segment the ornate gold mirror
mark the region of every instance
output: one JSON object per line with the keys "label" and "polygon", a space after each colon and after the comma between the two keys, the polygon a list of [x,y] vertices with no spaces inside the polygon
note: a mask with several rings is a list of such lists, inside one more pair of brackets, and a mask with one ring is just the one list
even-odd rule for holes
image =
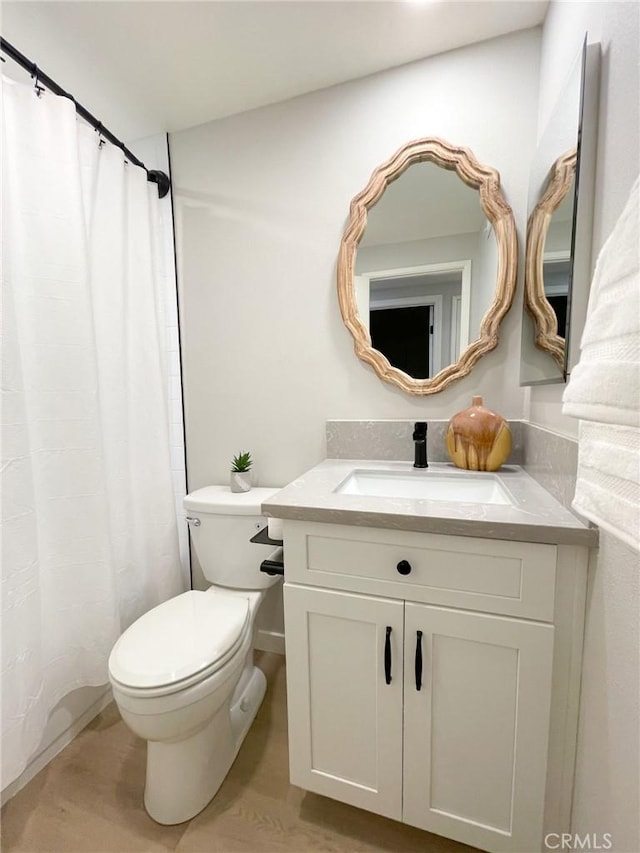
{"label": "ornate gold mirror", "polygon": [[353,336],[357,356],[373,367],[379,377],[414,395],[433,395],[468,373],[480,357],[498,344],[498,327],[512,303],[517,276],[517,239],[512,211],[502,194],[498,171],[480,164],[469,149],[456,147],[438,138],[426,138],[408,143],[375,171],[365,189],[351,201],[349,220],[341,242],[338,263],[338,299],[344,323]]}
{"label": "ornate gold mirror", "polygon": [[534,323],[535,335],[535,345],[552,356],[560,370],[564,370],[568,293],[571,278],[572,232],[575,198],[575,180],[577,149],[573,148],[555,161],[546,187],[528,222],[525,269],[525,306]]}

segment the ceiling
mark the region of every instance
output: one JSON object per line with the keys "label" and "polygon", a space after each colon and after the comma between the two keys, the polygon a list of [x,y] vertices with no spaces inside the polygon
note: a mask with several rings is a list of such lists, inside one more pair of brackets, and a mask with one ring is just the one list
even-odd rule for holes
{"label": "ceiling", "polygon": [[129,141],[161,131],[173,131],[303,94],[496,36],[539,25],[547,12],[548,0],[466,0],[430,0],[426,2],[315,0],[275,2],[268,0],[199,0],[70,2],[17,0],[2,3],[2,35],[87,107],[118,136]]}

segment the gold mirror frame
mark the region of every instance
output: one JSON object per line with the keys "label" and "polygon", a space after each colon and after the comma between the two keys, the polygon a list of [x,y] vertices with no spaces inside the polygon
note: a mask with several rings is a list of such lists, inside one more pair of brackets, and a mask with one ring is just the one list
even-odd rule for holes
{"label": "gold mirror frame", "polygon": [[534,323],[535,346],[550,354],[564,374],[565,368],[565,338],[558,335],[557,317],[545,295],[544,284],[544,247],[549,227],[554,213],[566,196],[573,182],[576,170],[577,148],[572,148],[556,160],[552,167],[547,185],[528,222],[525,258],[525,306]]}
{"label": "gold mirror frame", "polygon": [[[344,322],[353,337],[356,355],[371,366],[379,377],[413,395],[430,395],[444,390],[450,383],[467,375],[480,357],[497,346],[499,324],[512,304],[517,279],[517,238],[513,214],[501,190],[499,173],[493,168],[481,165],[469,149],[454,146],[439,138],[428,137],[405,144],[387,161],[374,171],[368,184],[351,202],[349,220],[340,245],[337,275],[339,305]],[[415,379],[392,365],[382,353],[372,347],[370,334],[360,320],[355,297],[354,278],[356,251],[366,227],[368,210],[378,201],[389,184],[398,178],[411,164],[428,161],[456,173],[465,184],[479,191],[481,208],[494,229],[498,250],[498,266],[495,296],[481,323],[479,337],[466,348],[456,363],[448,366],[429,379]]]}

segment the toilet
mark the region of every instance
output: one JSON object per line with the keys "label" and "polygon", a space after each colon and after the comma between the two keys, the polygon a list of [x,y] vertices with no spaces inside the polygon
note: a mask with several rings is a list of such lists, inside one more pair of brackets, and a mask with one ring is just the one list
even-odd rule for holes
{"label": "toilet", "polygon": [[167,825],[181,823],[198,814],[214,797],[230,768],[266,693],[266,677],[253,663],[253,632],[256,615],[267,588],[280,580],[259,571],[260,563],[273,551],[273,546],[258,545],[249,541],[267,522],[261,515],[261,505],[279,489],[257,488],[236,495],[225,486],[208,486],[184,497],[194,547],[209,587],[206,591],[187,591],[150,610],[129,627],[116,642],[109,659],[109,675],[115,700],[124,721],[135,734],[147,741],[147,762],[144,801],[146,810],[156,822]]}

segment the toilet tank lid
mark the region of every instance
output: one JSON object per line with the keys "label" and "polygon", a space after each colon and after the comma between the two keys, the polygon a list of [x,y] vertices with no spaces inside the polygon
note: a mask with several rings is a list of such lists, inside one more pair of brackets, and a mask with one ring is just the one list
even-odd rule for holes
{"label": "toilet tank lid", "polygon": [[233,493],[228,486],[214,485],[199,489],[186,495],[183,502],[185,509],[196,512],[223,515],[246,515],[251,516],[262,515],[261,505],[279,491],[281,487],[255,487],[247,492]]}

